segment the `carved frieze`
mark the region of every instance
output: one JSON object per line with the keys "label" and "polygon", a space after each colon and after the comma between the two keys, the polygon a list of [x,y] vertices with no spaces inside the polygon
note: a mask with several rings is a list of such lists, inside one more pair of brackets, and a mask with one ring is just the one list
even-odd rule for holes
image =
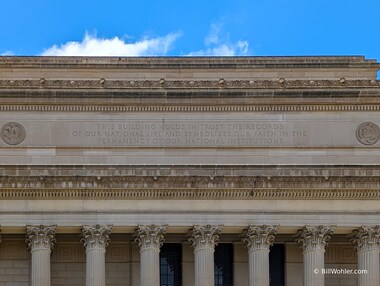
{"label": "carved frieze", "polygon": [[5,189],[16,188],[43,189],[41,188],[74,189],[86,188],[101,189],[105,188],[116,189],[135,189],[139,188],[154,189],[200,189],[205,188],[224,189],[241,188],[256,189],[307,189],[348,189],[352,188],[363,189],[376,189],[380,188],[380,177],[376,176],[336,176],[332,177],[322,176],[275,176],[271,177],[261,176],[162,176],[123,176],[110,174],[106,176],[4,176],[0,176],[0,188]]}
{"label": "carved frieze", "polygon": [[221,78],[213,80],[166,80],[162,78],[158,80],[109,80],[102,78],[98,80],[53,80],[42,78],[38,80],[31,80],[27,79],[21,80],[0,80],[0,88],[26,88],[31,89],[35,88],[54,89],[144,89],[198,89],[209,88],[246,89],[263,89],[267,88],[271,89],[298,88],[309,88],[313,89],[317,88],[346,87],[359,87],[376,88],[380,87],[380,81],[372,80],[347,80],[343,78],[336,80],[286,80],[282,78],[275,80],[229,80]]}
{"label": "carved frieze", "polygon": [[105,188],[95,189],[88,188],[86,189],[0,189],[0,199],[5,200],[100,200],[98,199],[107,200],[172,200],[380,200],[380,190],[368,189],[340,189],[336,190],[324,189],[231,189],[221,189],[217,188],[213,189],[103,189]]}

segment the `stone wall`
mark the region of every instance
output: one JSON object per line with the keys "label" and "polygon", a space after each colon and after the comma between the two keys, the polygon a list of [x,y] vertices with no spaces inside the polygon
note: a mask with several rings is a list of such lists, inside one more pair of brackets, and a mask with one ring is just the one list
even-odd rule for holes
{"label": "stone wall", "polygon": [[24,241],[24,237],[20,235],[16,236],[6,236],[2,235],[2,241],[0,247],[0,286],[30,286],[30,254]]}

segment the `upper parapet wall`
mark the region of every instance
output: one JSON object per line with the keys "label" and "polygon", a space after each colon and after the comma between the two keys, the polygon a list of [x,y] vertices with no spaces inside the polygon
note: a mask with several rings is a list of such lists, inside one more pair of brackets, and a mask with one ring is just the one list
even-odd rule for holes
{"label": "upper parapet wall", "polygon": [[244,79],[270,80],[282,78],[295,80],[322,79],[339,79],[343,77],[347,79],[361,79],[372,80],[376,79],[380,64],[374,60],[369,60],[361,56],[328,56],[312,57],[0,57],[0,79],[37,79],[41,78],[52,79],[95,79],[104,78],[112,80],[120,80],[139,79],[156,80],[162,78],[169,80],[212,80],[216,78],[223,78],[227,80]]}

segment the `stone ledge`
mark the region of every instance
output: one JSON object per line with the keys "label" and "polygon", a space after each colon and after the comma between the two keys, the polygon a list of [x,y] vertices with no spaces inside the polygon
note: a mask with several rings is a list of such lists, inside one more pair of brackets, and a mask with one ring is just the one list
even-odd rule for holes
{"label": "stone ledge", "polygon": [[356,67],[354,66],[376,67],[380,66],[375,60],[367,59],[363,56],[262,56],[240,57],[36,57],[24,57],[4,56],[0,58],[0,68],[8,67],[19,68],[25,67],[46,68],[58,68],[62,67],[71,68],[116,68],[120,69],[131,68],[169,68],[173,69],[184,68],[198,68],[207,69],[226,67],[230,68],[277,67],[325,67]]}

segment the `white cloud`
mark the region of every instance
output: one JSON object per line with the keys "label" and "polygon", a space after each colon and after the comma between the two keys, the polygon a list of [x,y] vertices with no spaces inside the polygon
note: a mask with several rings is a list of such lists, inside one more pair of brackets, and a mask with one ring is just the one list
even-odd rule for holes
{"label": "white cloud", "polygon": [[195,51],[190,53],[189,56],[226,56],[245,55],[248,53],[248,49],[249,45],[248,41],[242,40],[235,42],[230,42],[228,34],[222,34],[222,24],[214,23],[210,25],[210,30],[208,35],[206,36],[204,41],[206,48],[201,50]]}
{"label": "white cloud", "polygon": [[2,53],[1,52],[0,56],[12,56],[15,54],[11,51],[6,51]]}
{"label": "white cloud", "polygon": [[82,41],[80,42],[68,42],[59,46],[55,45],[42,52],[41,56],[142,56],[165,55],[172,48],[173,44],[181,35],[181,33],[170,33],[163,37],[147,38],[134,42],[128,43],[117,37],[108,39],[106,38],[97,38],[96,36],[86,33]]}

